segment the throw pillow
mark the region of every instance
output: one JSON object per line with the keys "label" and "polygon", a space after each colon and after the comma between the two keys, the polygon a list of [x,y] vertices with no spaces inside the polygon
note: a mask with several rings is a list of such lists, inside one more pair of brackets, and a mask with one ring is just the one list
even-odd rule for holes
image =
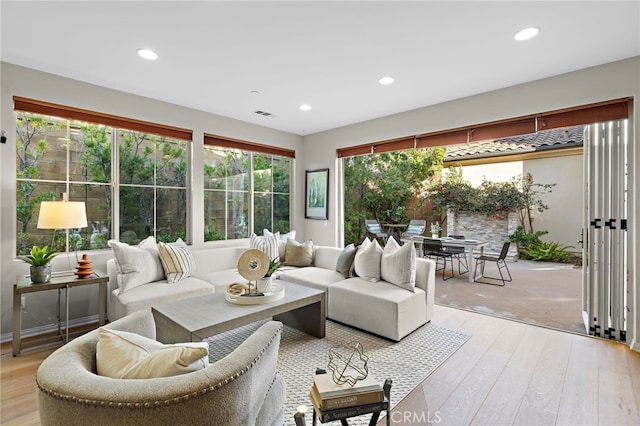
{"label": "throw pillow", "polygon": [[357,250],[354,261],[354,266],[355,272],[358,276],[367,281],[376,282],[380,280],[381,276],[381,259],[383,250],[375,238],[372,243],[368,238],[366,238]]}
{"label": "throw pillow", "polygon": [[413,243],[409,242],[400,247],[394,238],[389,238],[384,249],[381,260],[381,279],[411,292],[415,292],[416,256]]}
{"label": "throw pillow", "polygon": [[[279,258],[280,261],[283,262],[285,261],[286,253],[286,242],[289,237],[295,240],[296,234],[296,230],[292,230],[285,234],[280,233],[278,242]],[[273,235],[277,235],[278,233],[272,234],[266,227],[263,231],[263,237],[270,237]]]}
{"label": "throw pillow", "polygon": [[345,247],[340,255],[337,260],[336,271],[340,273],[343,277],[347,278],[351,278],[351,271],[354,260],[356,253],[356,249],[354,244],[350,244]]}
{"label": "throw pillow", "polygon": [[164,279],[164,271],[159,256],[154,237],[150,236],[138,244],[138,246],[134,246],[114,240],[109,240],[108,245],[112,248],[118,272],[118,284],[120,293],[147,283]]}
{"label": "throw pillow", "polygon": [[96,349],[96,365],[98,374],[103,376],[120,379],[142,379],[173,376],[199,370],[205,368],[209,365],[208,356],[208,347],[206,342],[201,342],[167,345],[134,333],[99,328],[99,339]]}
{"label": "throw pillow", "polygon": [[162,242],[158,243],[158,247],[161,263],[164,269],[167,281],[170,283],[175,283],[191,275],[195,272],[195,261],[190,251],[186,245],[182,240],[178,240],[177,242],[168,244]]}
{"label": "throw pillow", "polygon": [[288,238],[286,246],[285,265],[303,267],[310,266],[313,262],[313,242],[309,240],[303,243],[298,242],[292,238]]}
{"label": "throw pillow", "polygon": [[279,245],[279,233],[277,232],[268,237],[258,236],[254,233],[251,234],[250,239],[250,248],[260,250],[266,253],[270,260],[280,261],[278,243]]}

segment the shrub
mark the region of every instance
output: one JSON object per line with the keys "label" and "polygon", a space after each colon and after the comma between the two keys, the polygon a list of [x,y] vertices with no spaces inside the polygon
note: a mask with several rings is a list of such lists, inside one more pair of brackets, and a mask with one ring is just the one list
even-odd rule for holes
{"label": "shrub", "polygon": [[527,259],[538,261],[546,261],[567,263],[571,261],[574,255],[566,250],[569,248],[573,248],[573,246],[563,246],[556,242],[549,242],[539,241],[525,249],[525,255]]}

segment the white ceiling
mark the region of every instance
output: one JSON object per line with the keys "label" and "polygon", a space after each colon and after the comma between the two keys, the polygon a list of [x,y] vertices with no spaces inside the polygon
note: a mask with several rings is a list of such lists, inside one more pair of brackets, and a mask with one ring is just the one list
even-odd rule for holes
{"label": "white ceiling", "polygon": [[[4,61],[301,135],[313,133],[621,59],[640,55],[640,1],[500,2],[375,1],[195,2],[166,1],[112,2],[82,1],[63,2],[1,1],[1,57]],[[542,27],[539,37],[519,43],[512,38],[516,31],[530,25]],[[143,61],[135,53],[139,47],[150,47],[160,55],[156,62]],[[378,84],[379,77],[392,75],[397,81],[388,87]],[[297,109],[303,102],[313,106],[309,112]],[[257,116],[256,109],[272,113],[272,117]]]}

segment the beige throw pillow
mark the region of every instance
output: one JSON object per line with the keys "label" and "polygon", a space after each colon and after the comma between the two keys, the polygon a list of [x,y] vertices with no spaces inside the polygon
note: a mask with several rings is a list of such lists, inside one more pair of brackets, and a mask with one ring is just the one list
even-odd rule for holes
{"label": "beige throw pillow", "polygon": [[303,267],[310,266],[313,262],[313,242],[309,240],[303,243],[300,243],[290,237],[287,241],[285,259],[285,265]]}
{"label": "beige throw pillow", "polygon": [[205,368],[209,365],[208,356],[208,347],[206,342],[198,342],[181,344],[167,345],[134,333],[99,328],[99,339],[96,349],[96,363],[98,375],[119,379],[143,379],[174,376],[187,373]]}
{"label": "beige throw pillow", "polygon": [[381,260],[381,279],[411,292],[415,292],[416,258],[415,250],[413,243],[409,242],[400,247],[394,238],[389,238],[384,249]]}
{"label": "beige throw pillow", "polygon": [[363,279],[367,281],[376,282],[380,280],[381,276],[381,259],[383,251],[376,239],[371,242],[367,237],[363,242],[359,247],[356,253],[354,261],[354,269],[356,274]]}

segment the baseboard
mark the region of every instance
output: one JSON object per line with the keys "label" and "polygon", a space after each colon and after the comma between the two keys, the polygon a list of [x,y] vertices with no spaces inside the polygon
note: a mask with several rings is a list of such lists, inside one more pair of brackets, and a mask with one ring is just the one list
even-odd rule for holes
{"label": "baseboard", "polygon": [[640,341],[639,341],[635,339],[631,342],[630,347],[631,349],[637,352],[640,352]]}
{"label": "baseboard", "polygon": [[[21,330],[21,339],[47,333],[57,332],[58,328],[58,323],[54,323]],[[69,325],[70,329],[74,327],[81,326],[88,324],[99,322],[99,315],[92,315],[92,316],[70,320]],[[0,343],[8,342],[12,340],[13,334],[12,332],[8,333],[5,333],[0,336]],[[61,325],[63,330],[67,324],[64,320]]]}

